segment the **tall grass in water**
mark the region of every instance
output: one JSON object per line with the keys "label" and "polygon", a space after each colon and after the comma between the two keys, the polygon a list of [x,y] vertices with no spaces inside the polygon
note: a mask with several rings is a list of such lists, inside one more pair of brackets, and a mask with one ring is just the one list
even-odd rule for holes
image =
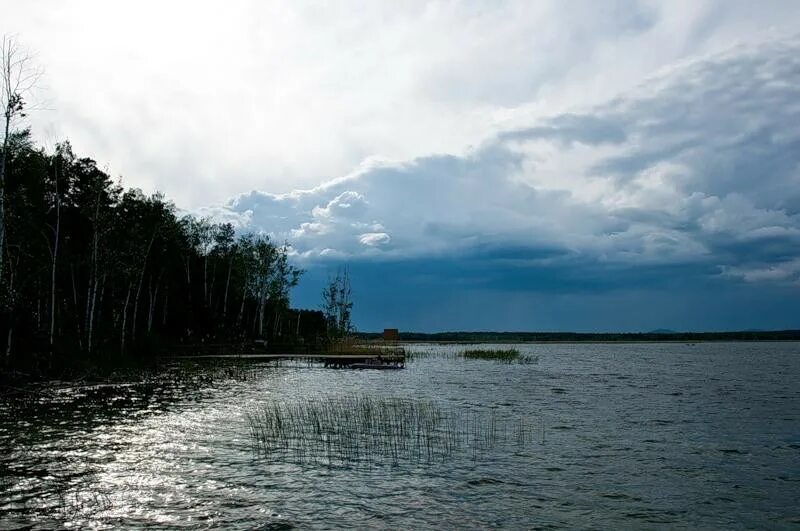
{"label": "tall grass in water", "polygon": [[516,361],[520,358],[520,354],[519,350],[511,348],[513,349],[471,349],[463,351],[463,357],[467,359],[494,360],[508,362]]}
{"label": "tall grass in water", "polygon": [[436,352],[428,350],[412,350],[406,352],[406,357],[409,362],[420,358],[430,357],[450,359],[483,360],[495,361],[503,363],[533,364],[539,361],[539,356],[521,354],[519,350],[514,348],[504,349],[475,348],[461,351],[441,352]]}
{"label": "tall grass in water", "polygon": [[456,411],[443,408],[430,401],[396,398],[380,398],[361,395],[348,395],[335,397],[310,398],[291,402],[273,402],[247,414],[255,449],[270,460],[303,463],[318,463],[332,465],[443,461],[456,454],[471,452],[476,458],[479,453],[504,445],[521,447],[533,441],[533,427],[519,420],[512,430],[493,415],[462,414]]}

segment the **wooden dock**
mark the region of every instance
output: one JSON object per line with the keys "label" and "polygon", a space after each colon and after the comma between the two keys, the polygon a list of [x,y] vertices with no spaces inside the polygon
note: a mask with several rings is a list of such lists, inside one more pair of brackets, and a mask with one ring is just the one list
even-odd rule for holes
{"label": "wooden dock", "polygon": [[383,349],[369,348],[355,352],[349,352],[345,350],[341,352],[311,353],[250,353],[186,354],[167,356],[171,359],[238,359],[258,361],[283,360],[305,361],[309,363],[318,363],[327,368],[373,368],[377,369],[384,368],[404,368],[406,359],[405,352],[402,348]]}

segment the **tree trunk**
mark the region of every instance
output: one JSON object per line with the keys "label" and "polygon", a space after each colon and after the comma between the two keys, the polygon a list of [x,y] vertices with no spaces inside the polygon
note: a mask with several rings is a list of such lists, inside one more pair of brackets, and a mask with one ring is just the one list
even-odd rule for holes
{"label": "tree trunk", "polygon": [[7,346],[5,356],[8,364],[9,359],[10,360],[12,348],[13,332],[13,324],[9,318],[9,323],[7,337]]}
{"label": "tree trunk", "polygon": [[143,283],[144,276],[150,251],[159,228],[156,228],[153,233],[150,240],[142,262],[142,267],[140,272],[138,286],[136,292],[134,303],[134,307],[132,319],[132,325],[131,338],[133,342],[136,337],[136,325],[138,310],[138,306]]}
{"label": "tree trunk", "polygon": [[[93,332],[97,301],[97,282],[95,278],[92,296],[91,308],[88,323],[87,345],[87,349],[90,354],[93,347]],[[105,274],[104,274],[102,282],[104,285],[105,279]],[[102,291],[101,293],[101,302],[102,300]]]}
{"label": "tree trunk", "polygon": [[58,166],[60,163],[60,155],[56,163],[55,175],[56,209],[56,218],[55,237],[53,247],[51,271],[51,305],[50,342],[51,348],[54,344],[55,321],[56,307],[56,274],[60,235],[60,198],[58,188],[58,176],[59,178]]}
{"label": "tree trunk", "polygon": [[232,257],[229,261],[229,264],[227,276],[225,289],[224,293],[222,315],[224,321],[227,313],[227,305],[229,289],[232,269],[232,264],[233,260]]}
{"label": "tree trunk", "polygon": [[216,276],[217,261],[214,259],[212,266],[211,282],[210,282],[208,298],[208,306],[213,308],[213,300],[214,288]]}
{"label": "tree trunk", "polygon": [[204,258],[204,303],[208,305],[208,295],[207,274],[208,258],[208,254],[206,254]]}
{"label": "tree trunk", "polygon": [[[246,279],[243,284],[242,293],[242,298],[238,316],[237,319],[237,326],[241,326],[243,322],[245,304],[246,300],[247,290],[247,284]],[[247,276],[245,273],[245,280]]]}
{"label": "tree trunk", "polygon": [[187,287],[187,296],[190,308],[192,305],[192,297],[191,274],[191,257],[187,255],[184,260],[186,277]]}
{"label": "tree trunk", "polygon": [[168,285],[166,286],[167,290],[165,296],[163,308],[162,325],[164,327],[166,327],[167,321],[167,315],[169,296]]}
{"label": "tree trunk", "polygon": [[132,288],[132,282],[129,282],[125,302],[123,308],[122,316],[121,333],[121,341],[120,348],[121,354],[124,354],[125,344],[126,329],[127,319],[127,311],[130,299]]}
{"label": "tree trunk", "polygon": [[91,333],[94,310],[94,305],[96,301],[98,274],[98,262],[99,230],[98,226],[99,220],[100,195],[102,188],[98,188],[93,223],[92,253],[90,275],[89,281],[87,287],[87,296],[85,322],[84,329],[87,330],[87,351],[91,352],[92,348]]}
{"label": "tree trunk", "polygon": [[87,291],[86,314],[84,328],[87,334],[87,353],[91,353],[92,347],[92,336],[94,308],[97,292],[97,282],[96,273],[93,273],[89,280]]}
{"label": "tree trunk", "polygon": [[77,336],[80,350],[83,350],[83,342],[81,328],[81,322],[79,317],[78,306],[77,289],[75,277],[75,269],[73,265],[70,266],[72,288],[73,298],[73,303],[75,311],[75,320]]}
{"label": "tree trunk", "polygon": [[265,298],[260,296],[258,311],[258,336],[263,339],[264,316],[265,312]]}
{"label": "tree trunk", "polygon": [[4,133],[2,151],[0,154],[0,284],[4,283],[5,271],[5,242],[6,236],[5,213],[5,178],[7,162],[7,154],[11,115],[10,111],[7,107],[4,111],[5,120],[4,125]]}
{"label": "tree trunk", "polygon": [[154,289],[151,287],[149,290],[150,299],[149,301],[148,318],[147,331],[149,335],[152,329],[153,317],[155,309],[155,303],[157,298],[160,282],[163,272],[162,270],[159,275],[156,281]]}
{"label": "tree trunk", "polygon": [[14,292],[15,271],[13,266],[9,262],[9,274],[8,297],[9,301],[8,322],[7,342],[4,359],[5,365],[9,365],[12,351],[13,329],[14,305],[15,307],[16,299]]}
{"label": "tree trunk", "polygon": [[147,326],[147,330],[148,336],[151,332],[152,328],[153,317],[155,302],[155,297],[157,296],[158,286],[157,284],[154,290],[151,283],[150,289],[148,290],[149,298],[148,313]]}

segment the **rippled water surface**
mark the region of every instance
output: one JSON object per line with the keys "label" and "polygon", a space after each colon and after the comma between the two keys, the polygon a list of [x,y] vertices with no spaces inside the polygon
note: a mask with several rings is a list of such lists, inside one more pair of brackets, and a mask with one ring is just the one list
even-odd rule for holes
{"label": "rippled water surface", "polygon": [[[724,344],[565,344],[520,346],[524,353],[538,356],[538,363],[519,365],[433,355],[414,359],[404,371],[356,371],[254,364],[246,371],[217,371],[215,378],[163,378],[154,383],[104,389],[44,389],[26,400],[0,403],[0,528],[35,527],[284,529],[295,528],[589,527],[598,528],[798,528],[800,516],[800,343],[732,343]],[[257,454],[252,444],[246,415],[271,401],[350,395],[428,400],[450,411],[525,420],[535,434],[526,445],[430,461],[379,461],[370,465],[284,462]],[[416,348],[447,353],[464,346],[422,346]]]}

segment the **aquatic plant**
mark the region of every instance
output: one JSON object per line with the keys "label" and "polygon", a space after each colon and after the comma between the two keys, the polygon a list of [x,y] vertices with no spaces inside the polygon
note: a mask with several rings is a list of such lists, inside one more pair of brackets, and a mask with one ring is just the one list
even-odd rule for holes
{"label": "aquatic plant", "polygon": [[461,351],[443,351],[416,349],[406,351],[406,360],[411,361],[422,358],[431,357],[447,359],[485,360],[502,362],[507,363],[530,364],[538,363],[540,357],[533,355],[521,354],[519,350],[514,348],[506,349],[499,349],[477,348],[475,349],[468,349]]}
{"label": "aquatic plant", "polygon": [[359,463],[359,464],[443,461],[458,453],[471,452],[474,457],[499,446],[514,445],[521,448],[533,440],[533,427],[519,418],[512,428],[507,421],[500,422],[494,414],[463,413],[443,407],[432,401],[401,398],[380,398],[361,395],[305,398],[290,402],[268,402],[247,415],[256,452],[270,460],[305,463],[309,462],[333,465]]}
{"label": "aquatic plant", "polygon": [[493,360],[509,362],[517,360],[520,356],[519,350],[513,348],[509,349],[469,349],[464,351],[462,355],[466,359]]}

